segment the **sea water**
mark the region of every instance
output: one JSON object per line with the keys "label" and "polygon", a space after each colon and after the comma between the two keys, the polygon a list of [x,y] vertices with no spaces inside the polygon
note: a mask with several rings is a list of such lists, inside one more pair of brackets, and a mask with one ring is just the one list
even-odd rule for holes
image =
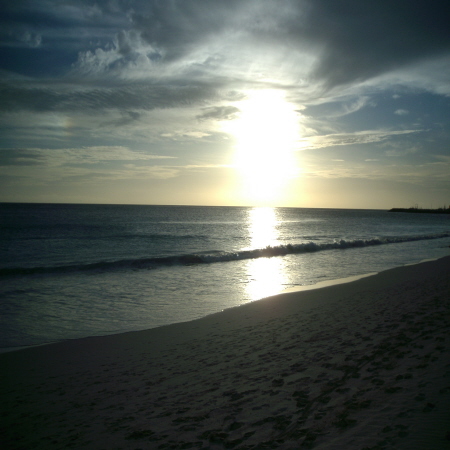
{"label": "sea water", "polygon": [[450,215],[396,213],[374,210],[167,206],[35,204],[0,204],[0,350],[68,339],[146,329],[189,320],[317,282],[376,272],[390,268],[448,255],[450,242]]}

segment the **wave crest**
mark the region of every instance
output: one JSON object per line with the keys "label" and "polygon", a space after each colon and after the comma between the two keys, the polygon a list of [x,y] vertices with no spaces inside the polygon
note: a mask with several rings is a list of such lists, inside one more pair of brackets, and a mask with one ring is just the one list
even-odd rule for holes
{"label": "wave crest", "polygon": [[271,257],[284,256],[290,254],[297,254],[331,250],[340,250],[398,243],[445,238],[450,237],[450,233],[442,233],[432,235],[392,237],[350,240],[343,239],[328,243],[318,243],[312,242],[283,245],[258,249],[252,249],[235,252],[216,252],[196,254],[192,254],[163,257],[118,260],[114,261],[100,261],[94,263],[44,267],[17,267],[0,269],[0,276],[66,273],[100,271],[155,269],[168,266],[205,264]]}

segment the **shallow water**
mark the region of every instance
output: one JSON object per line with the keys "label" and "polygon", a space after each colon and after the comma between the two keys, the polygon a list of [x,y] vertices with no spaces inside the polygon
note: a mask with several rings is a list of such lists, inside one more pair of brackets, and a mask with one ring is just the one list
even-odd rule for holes
{"label": "shallow water", "polygon": [[96,205],[27,205],[1,204],[0,273],[1,279],[0,348],[39,344],[58,340],[144,329],[189,320],[298,287],[323,281],[374,272],[449,254],[450,236],[450,217],[441,215],[392,213],[378,211],[278,208],[179,207]]}

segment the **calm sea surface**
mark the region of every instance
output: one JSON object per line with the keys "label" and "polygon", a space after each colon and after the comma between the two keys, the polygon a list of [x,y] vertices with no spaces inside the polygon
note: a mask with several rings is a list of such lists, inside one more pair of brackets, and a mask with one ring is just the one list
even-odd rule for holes
{"label": "calm sea surface", "polygon": [[33,204],[0,204],[0,349],[32,345],[67,339],[145,329],[193,319],[298,287],[328,280],[375,272],[427,259],[442,257],[450,253],[450,215],[390,213],[385,211],[279,208]]}

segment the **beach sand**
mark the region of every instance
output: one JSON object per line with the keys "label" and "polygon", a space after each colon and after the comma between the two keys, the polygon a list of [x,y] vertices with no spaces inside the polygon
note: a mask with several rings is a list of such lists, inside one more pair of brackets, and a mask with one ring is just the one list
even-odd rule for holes
{"label": "beach sand", "polygon": [[198,320],[145,331],[76,340],[17,351],[0,355],[1,393],[1,440],[5,449],[157,449],[161,448],[258,449],[450,449],[450,256],[438,260],[390,270],[354,282],[301,292],[289,293],[255,302]]}

